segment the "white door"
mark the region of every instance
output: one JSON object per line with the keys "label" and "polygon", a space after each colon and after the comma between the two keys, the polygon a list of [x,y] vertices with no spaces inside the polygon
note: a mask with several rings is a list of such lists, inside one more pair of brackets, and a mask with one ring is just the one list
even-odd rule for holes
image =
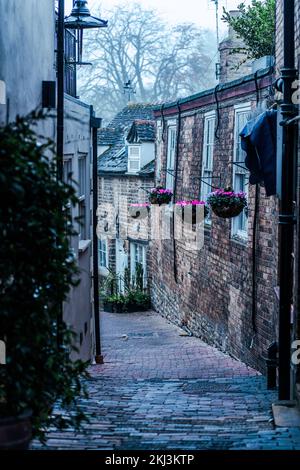
{"label": "white door", "polygon": [[120,292],[124,293],[124,287],[125,287],[124,283],[125,269],[127,268],[128,264],[128,257],[126,251],[125,253],[124,244],[124,240],[122,239],[116,239],[116,274],[118,275],[119,281],[119,288]]}

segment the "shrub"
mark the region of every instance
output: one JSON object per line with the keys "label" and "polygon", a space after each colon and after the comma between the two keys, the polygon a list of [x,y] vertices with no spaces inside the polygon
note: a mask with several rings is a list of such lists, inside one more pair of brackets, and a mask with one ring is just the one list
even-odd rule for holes
{"label": "shrub", "polygon": [[[33,113],[28,117],[20,118],[0,129],[0,232],[1,236],[0,251],[0,330],[7,347],[6,366],[0,368],[0,416],[16,416],[27,410],[32,411],[33,433],[43,439],[45,430],[50,424],[62,428],[71,425],[78,429],[85,417],[78,406],[78,398],[86,393],[81,379],[87,377],[86,364],[79,360],[71,362],[69,355],[74,349],[75,333],[62,321],[62,304],[66,299],[70,286],[78,285],[78,270],[68,241],[74,233],[71,216],[66,208],[68,204],[76,204],[77,200],[73,187],[57,180],[55,161],[44,156],[54,150],[51,141],[40,144],[33,126],[44,117],[41,113]],[[61,411],[52,415],[54,404],[58,399]]]}

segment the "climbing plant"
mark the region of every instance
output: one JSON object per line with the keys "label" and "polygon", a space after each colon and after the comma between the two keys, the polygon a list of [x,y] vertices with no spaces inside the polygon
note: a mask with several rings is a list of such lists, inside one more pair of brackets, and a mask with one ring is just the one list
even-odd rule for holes
{"label": "climbing plant", "polygon": [[267,0],[263,1],[253,0],[250,6],[246,6],[244,2],[238,5],[237,9],[240,14],[234,17],[230,15],[230,13],[223,8],[223,14],[222,19],[229,25],[230,25],[240,38],[244,41],[245,47],[235,49],[236,52],[241,52],[245,53],[245,58],[254,60],[267,55],[273,55],[275,43],[275,18],[276,0]]}

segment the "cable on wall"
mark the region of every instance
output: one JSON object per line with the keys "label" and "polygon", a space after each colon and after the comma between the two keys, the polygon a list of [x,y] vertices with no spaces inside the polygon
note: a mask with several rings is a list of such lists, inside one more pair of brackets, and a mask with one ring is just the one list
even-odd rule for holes
{"label": "cable on wall", "polygon": [[[175,167],[174,180],[173,203],[175,203],[177,188],[177,182],[179,163],[179,147],[180,143],[181,123],[181,108],[178,100],[177,102],[178,114],[177,126],[176,141]],[[177,251],[176,240],[174,235],[175,231],[175,219],[174,214],[172,220],[173,224],[173,264],[174,278],[176,283],[178,283],[178,279],[177,256]]]}
{"label": "cable on wall", "polygon": [[218,98],[219,84],[215,87],[214,91],[214,95],[217,107],[217,123],[215,131],[215,137],[218,141],[220,137],[219,135],[220,119],[220,111]]}
{"label": "cable on wall", "polygon": [[163,103],[161,107],[160,113],[161,112],[162,128],[162,138],[161,136],[163,143],[165,140],[164,134],[165,132],[165,118],[163,113],[165,104]]}
{"label": "cable on wall", "polygon": [[252,326],[255,334],[257,330],[256,324],[257,306],[257,291],[256,278],[257,270],[256,253],[257,231],[257,227],[260,197],[260,189],[258,183],[255,186],[255,198],[254,215],[253,222],[252,245]]}

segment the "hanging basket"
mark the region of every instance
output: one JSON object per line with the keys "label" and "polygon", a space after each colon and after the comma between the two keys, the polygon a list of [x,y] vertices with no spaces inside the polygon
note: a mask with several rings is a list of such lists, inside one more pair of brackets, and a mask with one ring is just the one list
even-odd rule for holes
{"label": "hanging basket", "polygon": [[218,217],[223,218],[232,218],[237,216],[247,207],[247,203],[246,194],[243,192],[235,192],[230,188],[223,189],[219,189],[209,194],[207,202],[210,206],[212,210]]}
{"label": "hanging basket", "polygon": [[244,207],[240,205],[233,205],[229,206],[223,205],[225,206],[211,206],[212,211],[219,217],[224,218],[232,218],[237,216],[243,211]]}
{"label": "hanging basket", "polygon": [[171,202],[173,194],[171,190],[160,187],[158,187],[152,189],[149,196],[149,202],[152,204],[157,204],[159,205],[168,204]]}

